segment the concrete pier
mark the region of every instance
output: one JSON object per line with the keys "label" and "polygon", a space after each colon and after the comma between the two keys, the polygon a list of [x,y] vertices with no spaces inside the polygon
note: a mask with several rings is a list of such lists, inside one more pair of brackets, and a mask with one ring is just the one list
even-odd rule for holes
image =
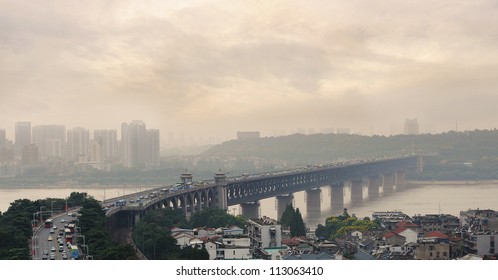
{"label": "concrete pier", "polygon": [[331,208],[334,210],[343,209],[344,207],[344,190],[343,188],[344,184],[338,184],[336,185],[332,185],[330,186],[331,198]]}
{"label": "concrete pier", "polygon": [[376,176],[374,176],[368,178],[368,197],[370,198],[374,198],[379,197],[379,188],[381,184],[380,177]]}
{"label": "concrete pier", "polygon": [[361,203],[363,199],[363,188],[362,181],[360,180],[352,180],[351,183],[351,203],[354,204]]}
{"label": "concrete pier", "polygon": [[252,202],[244,203],[240,204],[241,210],[242,210],[242,214],[245,218],[250,219],[258,219],[259,217],[259,212],[260,202],[258,201],[254,201],[256,202]]}
{"label": "concrete pier", "polygon": [[305,191],[306,195],[306,208],[308,213],[313,212],[318,212],[318,214],[321,210],[321,191],[320,187],[315,189],[310,189]]}
{"label": "concrete pier", "polygon": [[394,192],[394,182],[395,180],[394,175],[395,177],[394,173],[390,173],[388,174],[384,174],[383,177],[383,190],[384,194],[386,194]]}
{"label": "concrete pier", "polygon": [[277,220],[280,220],[281,217],[287,206],[287,205],[292,204],[293,204],[293,201],[294,197],[292,193],[288,195],[284,195],[278,196],[276,197],[277,207]]}

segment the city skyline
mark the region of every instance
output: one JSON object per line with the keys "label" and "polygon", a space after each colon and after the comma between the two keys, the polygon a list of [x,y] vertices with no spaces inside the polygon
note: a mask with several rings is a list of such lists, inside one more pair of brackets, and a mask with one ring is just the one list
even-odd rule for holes
{"label": "city skyline", "polygon": [[58,123],[63,118],[66,127],[84,127],[96,129],[113,129],[126,120],[140,119],[164,133],[173,132],[178,136],[183,130],[187,143],[191,137],[234,139],[237,131],[260,131],[263,137],[312,129],[318,133],[323,128],[348,128],[351,133],[386,135],[402,130],[404,120],[417,118],[422,132],[437,133],[450,130],[492,129],[497,126],[494,104],[498,103],[495,74],[498,66],[496,51],[498,24],[496,3],[487,0],[469,2],[459,1],[379,1],[315,1],[312,5],[305,1],[261,1],[253,2],[216,0],[173,3],[161,1],[135,1],[70,3],[63,1],[24,4],[16,1],[2,1],[0,33],[0,128],[5,128],[9,139],[13,138],[14,122],[32,120],[33,125]]}

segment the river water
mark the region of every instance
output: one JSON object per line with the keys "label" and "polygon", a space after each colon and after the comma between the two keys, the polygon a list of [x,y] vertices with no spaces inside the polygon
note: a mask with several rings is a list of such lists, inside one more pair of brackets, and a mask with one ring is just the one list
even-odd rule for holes
{"label": "river water", "polygon": [[[344,205],[348,210],[348,214],[354,214],[359,217],[370,217],[374,211],[390,211],[399,210],[409,215],[420,214],[432,214],[443,213],[458,216],[460,211],[469,209],[491,209],[498,210],[498,182],[477,184],[456,182],[456,183],[432,184],[418,184],[396,189],[393,193],[385,194],[381,191],[380,196],[376,198],[368,198],[366,187],[363,191],[364,195],[362,202],[353,204],[350,198],[350,189],[346,186],[344,190]],[[67,198],[71,192],[86,192],[96,199],[101,200],[150,189],[151,187],[127,186],[93,186],[61,186],[39,187],[0,187],[0,211],[5,212],[13,200],[25,198],[32,200],[47,198]],[[307,213],[306,208],[306,198],[304,192],[294,193],[294,206],[299,208],[308,227],[314,228],[319,223],[324,224],[326,218],[332,215],[342,214],[343,208],[332,205],[331,201],[330,188],[324,187],[321,193],[321,213]],[[261,200],[260,214],[277,219],[275,198]],[[228,209],[231,214],[240,214],[240,207],[234,206]]]}

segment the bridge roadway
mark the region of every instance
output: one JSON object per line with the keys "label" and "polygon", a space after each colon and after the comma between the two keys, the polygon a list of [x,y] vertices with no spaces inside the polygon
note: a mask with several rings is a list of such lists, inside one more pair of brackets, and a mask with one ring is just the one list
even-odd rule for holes
{"label": "bridge roadway", "polygon": [[[307,166],[309,167],[271,173],[267,173],[228,178],[222,171],[215,174],[214,180],[193,182],[191,173],[186,172],[181,175],[183,190],[173,186],[163,187],[112,199],[106,201],[105,206],[110,206],[106,216],[112,216],[121,212],[126,212],[132,224],[137,223],[147,210],[165,207],[176,209],[182,209],[188,218],[195,212],[208,208],[217,208],[226,209],[230,206],[240,204],[242,208],[242,214],[249,218],[256,218],[258,213],[259,200],[272,197],[277,197],[278,216],[280,215],[288,204],[292,202],[293,192],[306,191],[308,198],[308,203],[320,207],[319,200],[316,196],[321,187],[330,186],[331,190],[333,203],[340,204],[343,197],[343,188],[346,183],[350,184],[352,200],[361,200],[363,184],[367,184],[369,197],[379,195],[379,187],[383,188],[384,193],[392,191],[395,185],[399,186],[404,184],[404,177],[406,172],[421,171],[422,165],[420,156],[405,156],[403,157],[344,162],[334,164]],[[120,199],[124,199],[128,201],[126,205],[119,207],[109,205]],[[135,202],[138,197],[143,197],[139,203]],[[129,203],[131,197],[134,203]]]}

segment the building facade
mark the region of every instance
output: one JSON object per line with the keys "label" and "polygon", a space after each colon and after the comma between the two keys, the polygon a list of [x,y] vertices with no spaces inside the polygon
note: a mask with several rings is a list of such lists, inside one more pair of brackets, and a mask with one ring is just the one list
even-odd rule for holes
{"label": "building facade", "polygon": [[259,257],[263,254],[261,253],[265,248],[278,247],[282,247],[282,233],[281,226],[276,220],[266,217],[262,217],[258,219],[249,219],[247,225],[248,231],[248,235],[250,239],[251,243],[251,252],[254,257]]}

